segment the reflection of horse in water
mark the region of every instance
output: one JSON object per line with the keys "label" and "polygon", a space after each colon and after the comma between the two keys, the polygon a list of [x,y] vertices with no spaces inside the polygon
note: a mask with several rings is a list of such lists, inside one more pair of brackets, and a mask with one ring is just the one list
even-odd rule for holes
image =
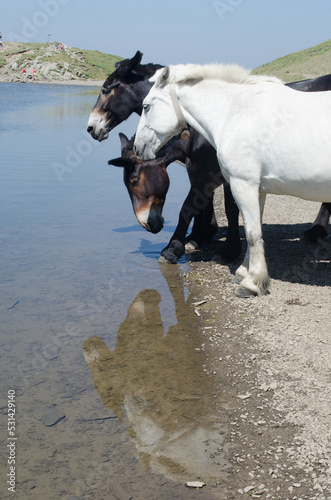
{"label": "reflection of horse in water", "polygon": [[198,320],[191,307],[186,307],[182,282],[174,270],[169,270],[168,282],[170,290],[175,300],[178,324],[171,327],[165,337],[159,308],[160,296],[156,290],[144,290],[139,293],[129,308],[126,319],[119,328],[116,347],[112,353],[100,337],[92,337],[83,343],[85,359],[92,375],[95,387],[104,405],[115,412],[120,419],[123,415],[123,406],[130,423],[130,435],[134,441],[145,468],[177,478],[191,479],[195,477],[209,480],[219,476],[227,465],[217,449],[223,445],[221,433],[222,429],[215,415],[213,392],[213,380],[204,370],[205,356],[201,348],[201,339],[199,335]]}

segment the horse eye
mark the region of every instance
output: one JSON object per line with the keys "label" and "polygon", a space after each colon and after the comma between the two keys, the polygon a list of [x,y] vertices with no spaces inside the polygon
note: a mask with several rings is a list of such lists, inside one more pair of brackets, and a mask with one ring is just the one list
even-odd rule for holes
{"label": "horse eye", "polygon": [[119,86],[119,82],[114,82],[116,83],[112,83],[110,86],[106,87],[102,87],[101,91],[103,95],[107,95],[111,93],[112,90]]}
{"label": "horse eye", "polygon": [[135,187],[138,183],[140,179],[139,177],[134,179],[133,179],[130,181],[132,185],[133,186]]}
{"label": "horse eye", "polygon": [[143,109],[147,112],[149,110],[150,106],[149,104],[143,104]]}

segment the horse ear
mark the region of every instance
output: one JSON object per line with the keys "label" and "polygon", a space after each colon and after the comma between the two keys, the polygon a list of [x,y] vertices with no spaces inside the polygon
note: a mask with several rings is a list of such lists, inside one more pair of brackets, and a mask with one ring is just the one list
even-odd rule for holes
{"label": "horse ear", "polygon": [[123,147],[128,146],[130,141],[129,140],[125,134],[120,132],[119,135],[120,140],[122,148]]}
{"label": "horse ear", "polygon": [[133,151],[134,137],[136,136],[134,136],[129,140],[125,134],[121,133],[119,133],[120,140],[121,144],[121,151],[122,155],[126,155],[132,151]]}
{"label": "horse ear", "polygon": [[124,59],[120,61],[118,61],[116,62],[114,66],[115,66],[116,69],[118,69],[121,65],[126,63],[128,60],[129,59]]}
{"label": "horse ear", "polygon": [[161,72],[159,78],[158,83],[160,86],[165,84],[169,79],[170,74],[170,70],[169,66],[166,66]]}
{"label": "horse ear", "polygon": [[137,51],[133,58],[125,60],[118,68],[118,69],[121,73],[126,74],[132,72],[141,61],[143,54],[139,51]]}
{"label": "horse ear", "polygon": [[108,164],[111,165],[119,167],[134,167],[135,165],[135,161],[133,158],[129,157],[117,157],[119,158],[115,158],[108,161]]}
{"label": "horse ear", "polygon": [[117,167],[121,167],[125,166],[123,164],[123,158],[121,157],[117,157],[119,158],[115,158],[108,161],[108,165],[119,166]]}

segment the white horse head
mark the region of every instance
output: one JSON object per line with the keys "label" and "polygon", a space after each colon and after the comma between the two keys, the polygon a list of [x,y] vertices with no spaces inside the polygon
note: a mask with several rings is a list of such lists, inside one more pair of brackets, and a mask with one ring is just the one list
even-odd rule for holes
{"label": "white horse head", "polygon": [[138,139],[136,139],[134,145],[136,154],[142,158],[154,159],[157,151],[173,136],[180,133],[184,126],[183,119],[174,106],[173,99],[171,96],[171,88],[169,84],[170,71],[170,67],[166,67],[156,71],[150,81],[155,83],[143,102],[143,110],[137,131]]}

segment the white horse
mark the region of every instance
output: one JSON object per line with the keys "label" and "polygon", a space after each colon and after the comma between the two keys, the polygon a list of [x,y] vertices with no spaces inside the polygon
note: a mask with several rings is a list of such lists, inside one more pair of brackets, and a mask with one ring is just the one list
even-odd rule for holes
{"label": "white horse", "polygon": [[331,92],[301,93],[283,85],[281,81],[273,77],[251,75],[249,71],[235,65],[179,65],[164,68],[157,71],[153,78],[154,84],[143,103],[143,111],[136,135],[135,152],[145,160],[154,158],[156,152],[174,135],[180,133],[186,122],[203,135],[215,148],[223,176],[230,184],[233,195],[243,218],[247,242],[247,252],[243,263],[236,272],[236,281],[240,282],[237,296],[261,295],[267,293],[270,281],[265,260],[261,222],[266,193],[290,195],[309,200],[331,203]]}

